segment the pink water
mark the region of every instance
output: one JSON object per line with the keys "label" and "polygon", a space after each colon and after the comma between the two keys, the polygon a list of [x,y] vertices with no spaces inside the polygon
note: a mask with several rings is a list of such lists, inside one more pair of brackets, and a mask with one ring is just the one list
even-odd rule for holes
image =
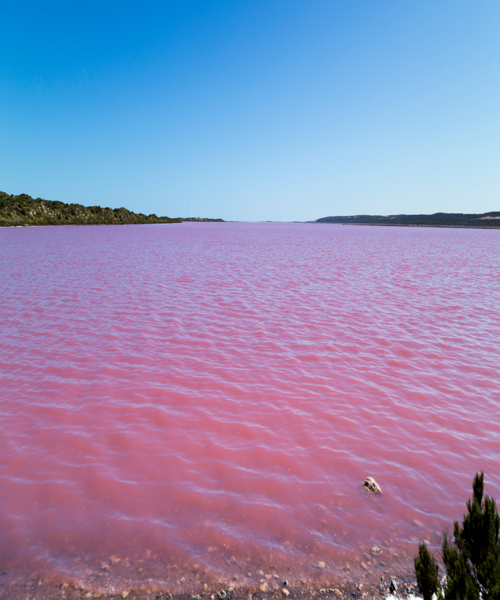
{"label": "pink water", "polygon": [[[333,576],[370,558],[369,549],[377,545],[394,566],[408,564],[422,538],[437,546],[443,529],[463,514],[475,471],[485,470],[487,492],[500,499],[500,231],[452,229],[363,227],[305,224],[184,223],[179,225],[114,226],[0,229],[0,409],[0,568],[44,571],[49,578],[66,577],[96,589],[119,589],[146,581],[182,584],[181,577],[239,577],[239,582],[260,580],[259,570],[300,577]],[[362,481],[370,474],[384,489],[381,497],[372,497],[362,490]],[[113,554],[122,561],[108,571],[99,566]]]}

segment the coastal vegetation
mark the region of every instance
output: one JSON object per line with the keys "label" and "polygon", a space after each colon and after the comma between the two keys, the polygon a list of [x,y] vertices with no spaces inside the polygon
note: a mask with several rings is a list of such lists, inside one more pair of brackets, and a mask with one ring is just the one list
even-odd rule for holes
{"label": "coastal vegetation", "polygon": [[438,578],[439,567],[434,557],[430,553],[425,543],[421,543],[419,546],[419,555],[414,558],[416,577],[420,593],[423,595],[424,600],[432,600],[433,594],[437,594],[439,587],[439,576]]}
{"label": "coastal vegetation", "polygon": [[167,217],[159,217],[154,214],[147,215],[132,212],[124,208],[111,209],[98,206],[91,206],[87,207],[80,204],[69,204],[58,201],[52,201],[39,198],[35,199],[26,194],[16,195],[10,195],[4,192],[0,192],[0,226],[54,225],[123,224],[168,223],[177,223],[181,220]]}
{"label": "coastal vegetation", "polygon": [[383,216],[371,215],[341,216],[331,216],[318,219],[313,222],[318,223],[354,224],[365,225],[408,226],[460,227],[473,228],[500,228],[500,212],[491,212],[479,214],[445,213],[441,212],[429,215],[408,215],[404,214]]}
{"label": "coastal vegetation", "polygon": [[467,513],[464,517],[462,525],[455,521],[452,539],[444,532],[442,547],[442,556],[446,571],[446,577],[443,589],[439,591],[438,565],[424,543],[420,544],[419,554],[414,560],[418,586],[425,600],[430,600],[435,593],[446,600],[491,600],[500,598],[500,517],[497,511],[495,500],[484,494],[484,472],[476,474],[473,481],[473,497],[467,501]]}
{"label": "coastal vegetation", "polygon": [[154,214],[147,215],[130,211],[125,208],[105,208],[98,206],[84,206],[80,204],[70,204],[58,201],[45,200],[40,198],[35,199],[26,194],[10,195],[4,192],[0,192],[0,226],[75,225],[141,224],[162,223],[179,223],[183,221],[222,221],[222,219],[209,219],[193,217],[189,218],[172,218],[165,216],[158,216]]}

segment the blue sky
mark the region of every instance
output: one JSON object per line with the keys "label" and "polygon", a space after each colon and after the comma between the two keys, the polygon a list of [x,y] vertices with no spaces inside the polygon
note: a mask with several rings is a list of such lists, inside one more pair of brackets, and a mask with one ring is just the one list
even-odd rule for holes
{"label": "blue sky", "polygon": [[0,2],[1,43],[0,66],[0,190],[89,205],[97,204],[162,215],[221,217],[230,220],[310,220],[329,215],[500,211],[500,1],[296,0],[117,2]]}

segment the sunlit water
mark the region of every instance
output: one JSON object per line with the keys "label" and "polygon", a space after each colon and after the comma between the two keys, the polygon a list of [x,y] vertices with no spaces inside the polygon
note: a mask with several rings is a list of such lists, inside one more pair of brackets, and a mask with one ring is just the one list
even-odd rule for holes
{"label": "sunlit water", "polygon": [[[179,225],[105,226],[0,229],[0,395],[0,568],[43,572],[48,577],[74,580],[92,589],[127,589],[148,580],[180,586],[237,575],[239,583],[260,581],[263,573],[291,577],[325,578],[341,576],[347,562],[352,571],[375,576],[381,559],[391,566],[408,565],[421,539],[438,546],[442,530],[463,514],[475,471],[485,470],[487,493],[500,497],[500,231],[292,224],[185,223]],[[370,474],[380,483],[384,494],[377,498],[362,491],[362,481]],[[374,545],[383,551],[376,559],[369,552]]]}

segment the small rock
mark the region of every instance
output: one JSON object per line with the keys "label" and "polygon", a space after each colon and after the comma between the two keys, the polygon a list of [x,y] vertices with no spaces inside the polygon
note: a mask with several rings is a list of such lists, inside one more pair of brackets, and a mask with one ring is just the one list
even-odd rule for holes
{"label": "small rock", "polygon": [[268,583],[264,581],[259,587],[260,591],[265,592],[267,592],[269,588]]}
{"label": "small rock", "polygon": [[300,580],[302,584],[306,584],[307,582],[308,581],[304,578],[300,578],[302,579]]}
{"label": "small rock", "polygon": [[335,588],[333,591],[334,595],[340,598],[342,597],[342,593],[339,589]]}
{"label": "small rock", "polygon": [[266,574],[265,577],[267,580],[271,580],[272,579],[272,575],[270,574]]}
{"label": "small rock", "polygon": [[237,564],[237,559],[233,556],[231,556],[230,562],[233,564]]}
{"label": "small rock", "polygon": [[221,600],[226,597],[226,594],[225,590],[221,590],[218,595],[219,600]]}
{"label": "small rock", "polygon": [[286,597],[288,597],[290,593],[288,589],[284,588],[282,590],[282,594]]}
{"label": "small rock", "polygon": [[364,482],[364,488],[368,491],[375,494],[381,494],[382,492],[381,488],[380,487],[376,481],[371,477],[367,477]]}
{"label": "small rock", "polygon": [[275,579],[279,579],[279,576],[277,574],[273,574],[273,578]]}
{"label": "small rock", "polygon": [[204,593],[205,592],[209,591],[208,590],[208,585],[206,582],[203,586]]}
{"label": "small rock", "polygon": [[393,579],[392,578],[390,585],[390,592],[394,594],[397,593],[397,584],[395,580]]}
{"label": "small rock", "polygon": [[325,568],[325,562],[321,561],[319,561],[316,565],[317,567],[321,569]]}
{"label": "small rock", "polygon": [[368,570],[368,565],[366,563],[362,562],[361,565],[361,566],[364,570]]}
{"label": "small rock", "polygon": [[122,597],[123,599],[127,598],[128,594],[129,596],[129,591],[123,591],[122,593]]}
{"label": "small rock", "polygon": [[370,551],[372,554],[377,555],[381,554],[382,552],[380,548],[376,547],[372,547]]}
{"label": "small rock", "polygon": [[284,580],[283,583],[283,584],[285,587],[289,586],[289,584],[288,580]]}
{"label": "small rock", "polygon": [[191,595],[190,600],[200,600],[200,596],[198,595]]}

